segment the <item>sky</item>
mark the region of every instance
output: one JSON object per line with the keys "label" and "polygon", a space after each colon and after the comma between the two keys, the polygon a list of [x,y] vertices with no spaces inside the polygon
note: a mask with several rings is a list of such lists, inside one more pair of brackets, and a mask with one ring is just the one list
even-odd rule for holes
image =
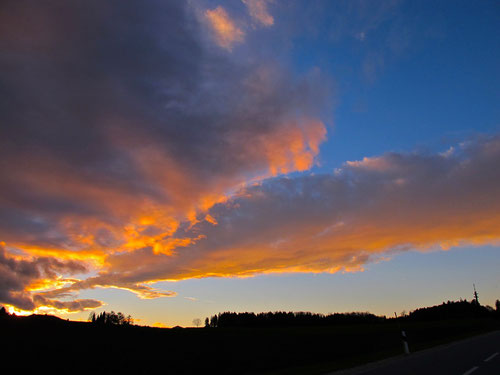
{"label": "sky", "polygon": [[450,300],[471,299],[475,283],[481,303],[493,305],[500,294],[500,5],[493,1],[246,0],[56,1],[6,0],[0,6],[0,303],[16,314],[47,313],[74,320],[86,320],[90,312],[117,311],[132,315],[138,325],[191,326],[193,320],[225,311],[310,311],[320,313],[367,311],[386,316]]}

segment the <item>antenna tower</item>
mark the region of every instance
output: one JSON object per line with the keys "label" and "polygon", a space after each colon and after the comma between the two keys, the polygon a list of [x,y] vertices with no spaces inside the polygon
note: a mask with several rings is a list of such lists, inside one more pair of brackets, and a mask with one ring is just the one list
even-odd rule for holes
{"label": "antenna tower", "polygon": [[475,284],[473,284],[474,294],[473,293],[475,301],[478,306],[479,306],[478,294],[475,287]]}

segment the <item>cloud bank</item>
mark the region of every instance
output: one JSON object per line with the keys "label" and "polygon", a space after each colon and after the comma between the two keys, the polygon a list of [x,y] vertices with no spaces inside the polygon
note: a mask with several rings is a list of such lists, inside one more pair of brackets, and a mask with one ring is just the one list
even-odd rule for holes
{"label": "cloud bank", "polygon": [[[322,119],[332,95],[320,72],[297,76],[272,59],[250,62],[235,51],[246,40],[235,31],[247,32],[222,8],[201,8],[182,2],[148,1],[117,1],[37,2],[3,1],[0,16],[0,163],[0,240],[4,243],[0,250],[0,302],[28,311],[44,307],[72,312],[102,306],[102,301],[77,299],[78,290],[98,288],[123,288],[144,299],[174,296],[176,291],[161,291],[150,285],[156,281],[219,276],[246,276],[271,272],[330,272],[360,270],[363,265],[395,251],[499,243],[500,213],[500,138],[495,136],[472,139],[444,154],[391,153],[351,162],[330,174],[294,174],[312,169],[328,133]],[[266,1],[244,1],[250,19],[265,32],[275,23]],[[228,36],[227,46],[216,47],[204,34],[216,31]],[[209,23],[200,22],[199,14],[207,15]]]}
{"label": "cloud bank", "polygon": [[[217,224],[202,219],[195,225],[181,226],[173,236],[177,238],[193,238],[203,234],[204,238],[189,246],[176,249],[170,256],[160,257],[147,250],[141,254],[142,259],[150,259],[151,266],[135,273],[133,280],[168,279],[174,280],[210,276],[244,276],[270,272],[329,272],[360,270],[364,264],[396,251],[412,249],[447,249],[454,246],[469,245],[498,244],[500,237],[500,173],[497,167],[500,162],[500,136],[495,136],[467,142],[451,152],[442,154],[394,153],[347,163],[340,169],[331,174],[308,175],[294,178],[277,177],[243,188],[227,201],[213,206],[208,212]],[[137,254],[124,254],[108,257],[114,271],[127,271],[135,263]]]}
{"label": "cloud bank", "polygon": [[65,293],[98,285],[105,285],[207,277],[241,277],[274,272],[321,272],[360,271],[365,264],[408,249],[432,250],[467,245],[499,244],[500,240],[500,174],[497,167],[500,161],[500,136],[492,136],[469,141],[448,152],[439,154],[393,153],[346,163],[343,167],[330,174],[307,175],[296,177],[274,177],[241,189],[224,202],[216,204],[209,209],[210,220],[199,217],[198,223],[183,222],[172,237],[189,244],[175,248],[168,254],[157,253],[147,247],[137,251],[110,255],[107,259],[108,268],[98,276],[58,291]]}

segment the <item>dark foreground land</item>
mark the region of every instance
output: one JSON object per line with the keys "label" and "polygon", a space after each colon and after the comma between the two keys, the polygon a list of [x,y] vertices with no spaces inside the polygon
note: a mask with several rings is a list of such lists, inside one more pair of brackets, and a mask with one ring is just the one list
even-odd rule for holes
{"label": "dark foreground land", "polygon": [[500,329],[500,321],[493,317],[475,317],[419,321],[387,319],[376,323],[332,326],[181,328],[167,329],[133,326],[99,326],[91,323],[65,321],[55,317],[35,315],[30,317],[7,317],[0,319],[2,369],[15,369],[18,374],[30,371],[60,373],[84,372],[114,374],[188,374],[199,373],[236,374],[272,373],[293,374],[319,374],[397,355],[402,353],[399,324],[406,330],[412,352],[462,338]]}

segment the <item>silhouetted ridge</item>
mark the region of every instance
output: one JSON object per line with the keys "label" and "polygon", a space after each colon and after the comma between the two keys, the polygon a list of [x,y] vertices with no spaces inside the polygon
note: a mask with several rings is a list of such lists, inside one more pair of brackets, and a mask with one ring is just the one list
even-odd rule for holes
{"label": "silhouetted ridge", "polygon": [[470,302],[463,300],[458,301],[452,301],[444,302],[440,305],[429,307],[418,308],[408,315],[407,319],[420,321],[431,320],[435,320],[458,319],[463,318],[486,317],[492,317],[498,313],[488,306],[482,306],[474,300]]}

